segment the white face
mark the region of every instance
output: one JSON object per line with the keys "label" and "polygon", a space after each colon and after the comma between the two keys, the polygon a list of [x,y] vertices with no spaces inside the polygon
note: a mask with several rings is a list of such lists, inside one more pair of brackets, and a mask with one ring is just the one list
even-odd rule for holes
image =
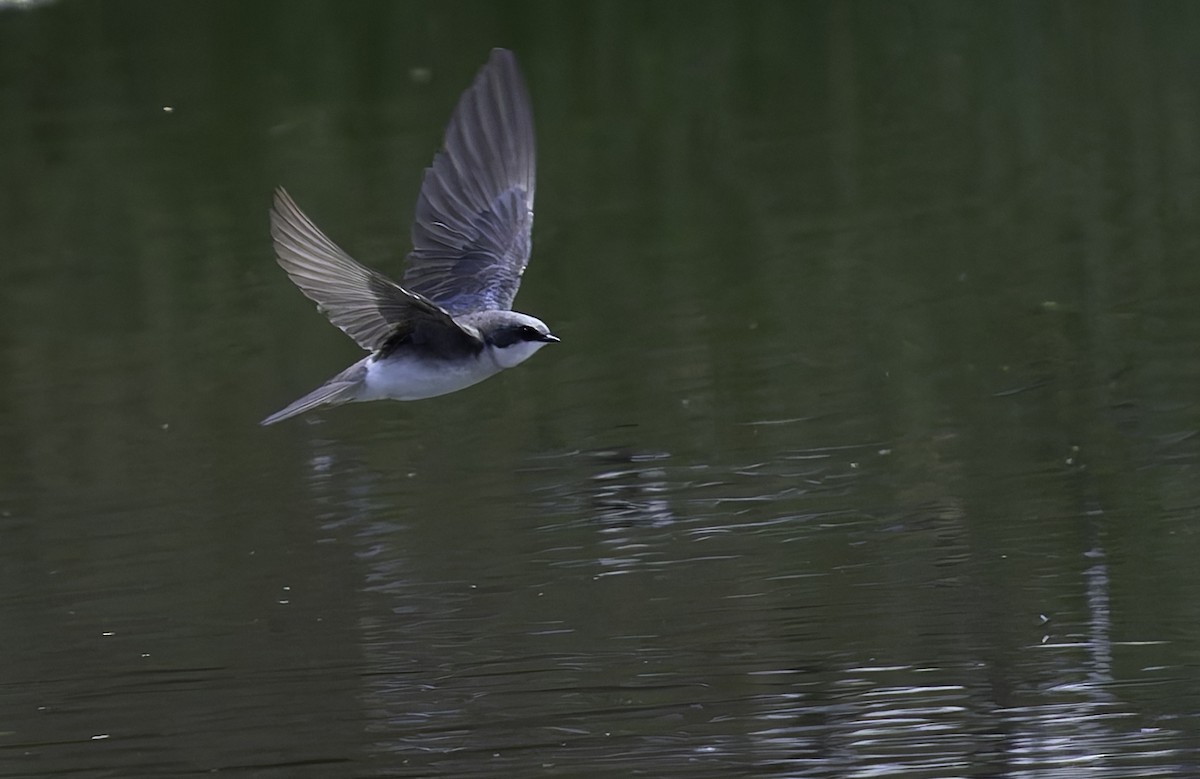
{"label": "white face", "polygon": [[526,360],[547,344],[542,341],[519,341],[503,348],[497,348],[493,350],[496,361],[502,368],[511,368]]}

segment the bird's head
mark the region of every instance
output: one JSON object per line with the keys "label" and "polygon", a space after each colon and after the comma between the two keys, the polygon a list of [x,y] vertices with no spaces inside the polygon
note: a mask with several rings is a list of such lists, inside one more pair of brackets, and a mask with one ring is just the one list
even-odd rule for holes
{"label": "bird's head", "polygon": [[490,346],[497,362],[504,368],[514,367],[530,357],[546,344],[559,342],[560,339],[553,335],[546,324],[536,318],[516,312],[508,311],[494,311],[483,321],[476,325],[485,342]]}
{"label": "bird's head", "polygon": [[473,324],[501,367],[512,367],[531,358],[537,350],[549,343],[558,343],[558,338],[542,320],[516,311],[488,311],[472,314]]}

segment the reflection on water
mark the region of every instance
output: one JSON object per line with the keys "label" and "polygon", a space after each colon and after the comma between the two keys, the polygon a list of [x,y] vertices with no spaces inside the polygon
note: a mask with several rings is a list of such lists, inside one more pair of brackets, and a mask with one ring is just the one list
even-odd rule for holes
{"label": "reflection on water", "polygon": [[564,490],[554,497],[556,501],[569,500],[558,509],[581,513],[619,533],[619,527],[631,524],[657,526],[669,525],[674,521],[668,498],[672,488],[665,480],[666,470],[653,464],[669,459],[669,453],[634,454],[629,452],[609,451],[590,455],[607,468],[589,477],[594,488],[588,498],[589,511],[581,511],[582,506],[570,501],[570,490]]}
{"label": "reflection on water", "polygon": [[[1200,376],[1200,158],[1195,151],[1200,4],[925,4],[441,5],[55,3],[0,15],[0,232],[0,618],[5,626],[0,775],[493,776],[1192,776],[1197,768],[1200,622],[1196,391]],[[541,144],[536,266],[518,299],[562,329],[563,349],[479,387],[424,403],[360,404],[263,431],[255,424],[279,398],[306,390],[354,353],[276,274],[265,220],[270,191],[284,183],[330,216],[329,231],[364,261],[392,271],[421,170],[459,91],[494,44],[517,49],[533,92]]]}
{"label": "reflection on water", "polygon": [[[367,469],[357,447],[332,441],[307,482],[315,504],[334,509],[322,521],[361,566],[362,590],[372,594],[359,623],[363,654],[362,703],[375,752],[403,775],[508,775],[586,765],[591,775],[624,775],[646,765],[671,766],[671,775],[724,776],[754,767],[754,775],[855,776],[911,775],[1174,776],[1193,758],[1184,733],[1124,701],[1112,672],[1114,653],[1166,651],[1165,643],[1112,645],[1108,572],[1102,538],[1081,550],[1073,584],[1082,609],[1073,615],[1026,614],[1015,633],[981,615],[975,595],[991,564],[971,543],[964,514],[929,506],[899,519],[854,508],[887,474],[883,465],[895,452],[876,443],[778,452],[774,460],[735,465],[680,463],[667,452],[626,449],[535,455],[516,470],[527,479],[525,502],[503,518],[525,549],[520,560],[491,557],[487,540],[454,535],[454,544],[436,548],[437,566],[409,546],[416,529],[396,518],[386,478]],[[911,573],[895,579],[908,603],[892,597],[887,583],[897,566]],[[816,564],[828,548],[842,549],[839,565]],[[1039,575],[1063,578],[1057,565]],[[1169,668],[1150,673],[1156,685]]]}

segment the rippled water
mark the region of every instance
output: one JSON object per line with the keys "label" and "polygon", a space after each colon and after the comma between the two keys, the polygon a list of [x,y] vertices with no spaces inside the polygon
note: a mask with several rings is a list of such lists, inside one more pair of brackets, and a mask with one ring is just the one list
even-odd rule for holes
{"label": "rippled water", "polygon": [[[1200,775],[1200,586],[1197,582],[1200,186],[1199,7],[1186,3],[885,4],[178,4],[62,2],[0,8],[0,618],[0,776],[430,776],[1127,777]],[[565,343],[476,388],[425,403],[357,404],[263,430],[256,421],[356,359],[356,348],[314,311],[273,264],[265,215],[272,188],[283,183],[332,237],[361,259],[397,273],[419,179],[456,97],[494,44],[516,49],[530,82],[541,142],[535,255],[517,304],[549,322]]]}

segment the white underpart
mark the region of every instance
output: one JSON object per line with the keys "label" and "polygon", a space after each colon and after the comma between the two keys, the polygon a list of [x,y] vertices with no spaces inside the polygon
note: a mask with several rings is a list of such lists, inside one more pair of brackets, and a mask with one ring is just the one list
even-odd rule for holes
{"label": "white underpart", "polygon": [[507,368],[513,367],[527,359],[545,344],[541,342],[520,342],[503,349],[486,347],[478,357],[448,362],[438,362],[392,357],[381,360],[367,360],[367,374],[364,380],[361,400],[393,399],[398,400],[416,400],[439,396],[460,390],[480,382]]}

